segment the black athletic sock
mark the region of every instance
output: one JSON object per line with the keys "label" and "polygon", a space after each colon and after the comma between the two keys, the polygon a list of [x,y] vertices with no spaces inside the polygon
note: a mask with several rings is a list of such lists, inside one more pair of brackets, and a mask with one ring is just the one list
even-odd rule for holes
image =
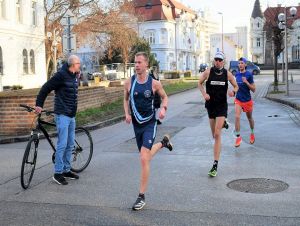
{"label": "black athletic sock", "polygon": [[141,193],[140,192],[138,197],[142,197],[140,198],[145,199],[145,194]]}
{"label": "black athletic sock", "polygon": [[217,169],[218,165],[218,160],[214,160],[213,167],[213,168]]}

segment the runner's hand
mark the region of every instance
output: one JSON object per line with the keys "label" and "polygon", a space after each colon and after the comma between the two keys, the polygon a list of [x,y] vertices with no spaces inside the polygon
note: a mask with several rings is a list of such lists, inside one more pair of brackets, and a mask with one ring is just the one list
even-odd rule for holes
{"label": "runner's hand", "polygon": [[230,97],[234,97],[235,95],[234,91],[229,91],[228,94]]}
{"label": "runner's hand", "polygon": [[246,78],[246,77],[243,76],[242,79],[243,82],[246,83],[248,82]]}
{"label": "runner's hand", "polygon": [[36,114],[40,114],[41,113],[43,109],[41,107],[37,106],[35,108],[35,112]]}
{"label": "runner's hand", "polygon": [[125,118],[126,117],[125,119],[126,123],[130,124],[132,120],[132,119],[131,115],[127,114],[126,114]]}
{"label": "runner's hand", "polygon": [[159,119],[164,119],[165,115],[166,115],[166,111],[165,108],[161,108],[159,114]]}
{"label": "runner's hand", "polygon": [[206,101],[210,100],[210,95],[206,93],[204,96],[204,98]]}

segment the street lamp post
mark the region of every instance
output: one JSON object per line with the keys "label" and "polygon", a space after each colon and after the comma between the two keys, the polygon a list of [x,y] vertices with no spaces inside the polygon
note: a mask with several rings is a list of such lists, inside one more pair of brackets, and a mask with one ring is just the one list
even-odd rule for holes
{"label": "street lamp post", "polygon": [[61,43],[61,38],[59,35],[58,37],[59,33],[56,29],[56,28],[52,31],[54,32],[47,32],[47,37],[49,41],[53,41],[52,42],[51,46],[53,50],[53,58],[54,72],[58,71],[57,70],[57,46],[60,41]]}
{"label": "street lamp post", "polygon": [[224,38],[223,35],[224,37],[223,26],[223,13],[222,12],[218,12],[218,15],[219,13],[222,17],[222,52],[224,52]]}
{"label": "street lamp post", "polygon": [[295,7],[291,7],[289,11],[291,16],[289,18],[287,15],[287,7],[284,7],[284,13],[280,13],[278,16],[279,23],[278,25],[281,30],[284,30],[285,36],[284,42],[285,54],[284,53],[285,61],[285,72],[286,90],[286,95],[289,96],[289,89],[288,70],[288,53],[287,34],[287,23],[288,19],[293,19],[297,13],[297,9]]}

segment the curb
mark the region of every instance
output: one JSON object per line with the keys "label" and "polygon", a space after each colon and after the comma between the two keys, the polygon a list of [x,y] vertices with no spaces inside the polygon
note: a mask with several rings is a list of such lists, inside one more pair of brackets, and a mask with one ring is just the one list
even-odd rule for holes
{"label": "curb", "polygon": [[291,107],[299,111],[300,111],[300,105],[287,100],[282,99],[273,97],[270,97],[269,92],[268,94],[269,90],[269,89],[271,85],[271,83],[268,88],[267,94],[266,94],[265,98],[274,102],[280,103]]}
{"label": "curb", "polygon": [[286,100],[272,97],[269,97],[267,94],[266,98],[272,101],[280,103],[291,107],[299,111],[300,111],[300,105],[296,104]]}
{"label": "curb", "polygon": [[[81,126],[89,130],[90,131],[98,129],[112,125],[124,120],[125,115],[123,113],[123,115],[115,117],[111,119],[106,120],[101,122],[91,123],[93,124],[88,124]],[[31,135],[23,135],[25,136],[7,137],[0,138],[0,144],[6,144],[20,142],[25,142],[29,140],[30,136]],[[176,92],[173,93],[167,96],[169,96],[174,95],[180,93],[191,90],[197,88],[195,87],[196,88],[191,88]],[[56,136],[56,132],[51,132],[53,133],[49,133],[50,137],[54,137]],[[44,135],[42,135],[41,134],[40,139],[44,139]]]}

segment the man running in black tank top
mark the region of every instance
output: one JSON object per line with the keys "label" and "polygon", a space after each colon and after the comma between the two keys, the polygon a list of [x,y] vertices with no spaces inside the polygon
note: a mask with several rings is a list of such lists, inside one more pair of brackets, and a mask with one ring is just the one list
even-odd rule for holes
{"label": "man running in black tank top", "polygon": [[145,193],[148,183],[150,171],[150,162],[156,153],[162,148],[166,148],[172,151],[173,147],[170,141],[169,135],[165,135],[160,142],[154,144],[156,133],[156,126],[157,124],[155,116],[154,99],[155,93],[158,93],[162,99],[161,108],[159,112],[159,119],[164,119],[167,110],[168,98],[160,82],[153,79],[147,74],[147,70],[149,61],[147,54],[143,52],[140,52],[135,55],[135,68],[136,74],[126,81],[124,85],[124,109],[127,123],[132,122],[138,148],[140,153],[141,171],[141,177],[139,194],[137,199],[132,208],[134,210],[141,210],[145,205]]}
{"label": "man running in black tank top", "polygon": [[[227,116],[228,106],[227,102],[228,81],[230,82],[234,89],[228,92],[229,97],[234,97],[238,90],[238,86],[231,72],[227,71],[224,67],[224,61],[225,57],[222,52],[217,52],[214,58],[214,67],[208,69],[200,76],[199,83],[199,88],[205,100],[205,106],[207,110],[211,129],[212,135],[215,141],[214,144],[214,162],[212,167],[208,174],[210,176],[215,177],[217,174],[217,170],[218,162],[220,157],[221,145],[221,131],[223,127],[225,120]],[[206,80],[206,90],[204,89],[203,84]]]}

